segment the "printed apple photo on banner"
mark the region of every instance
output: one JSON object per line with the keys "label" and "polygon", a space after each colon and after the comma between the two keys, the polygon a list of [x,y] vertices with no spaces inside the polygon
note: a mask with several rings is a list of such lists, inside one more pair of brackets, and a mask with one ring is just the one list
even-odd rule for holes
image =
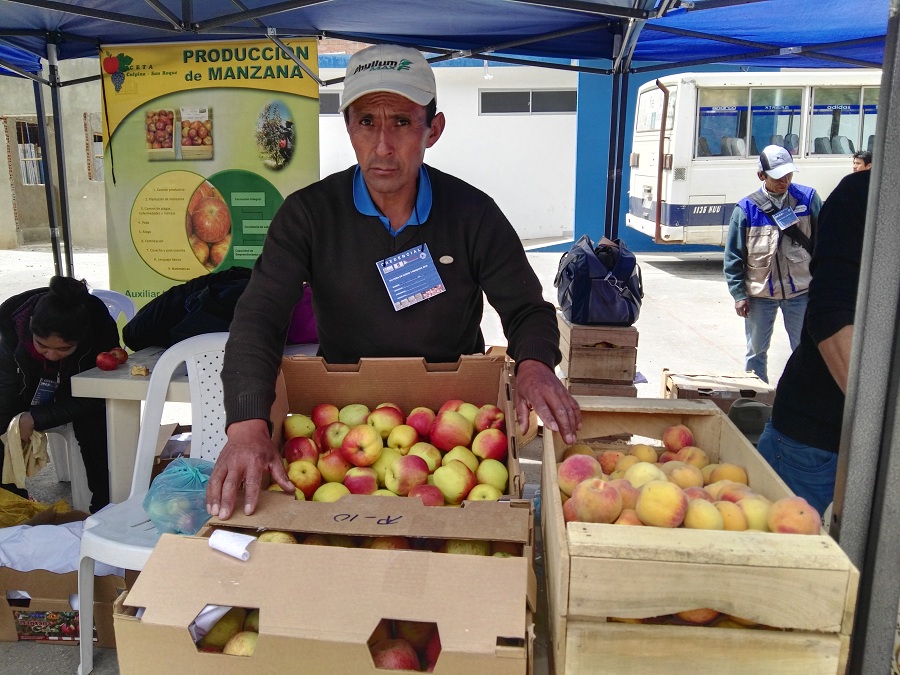
{"label": "printed apple photo on banner", "polygon": [[146,144],[149,160],[174,160],[176,156],[174,147],[175,111],[171,109],[148,109],[145,114]]}
{"label": "printed apple photo on banner", "polygon": [[259,156],[264,166],[272,170],[281,170],[289,163],[292,157],[295,143],[295,126],[287,107],[282,101],[274,100],[263,107],[258,116],[256,132],[256,142]]}
{"label": "printed apple photo on banner", "polygon": [[213,134],[212,109],[208,107],[181,107],[181,160],[213,160]]}
{"label": "printed apple photo on banner", "polygon": [[214,270],[222,261],[227,253],[231,243],[231,232],[232,226],[230,212],[224,198],[217,188],[207,181],[203,181],[197,188],[189,201],[186,216],[186,232],[190,246],[198,260],[210,271]]}

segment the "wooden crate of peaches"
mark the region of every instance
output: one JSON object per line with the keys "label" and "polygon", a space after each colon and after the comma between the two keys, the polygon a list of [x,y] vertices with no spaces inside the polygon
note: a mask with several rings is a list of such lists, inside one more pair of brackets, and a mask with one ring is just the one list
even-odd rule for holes
{"label": "wooden crate of peaches", "polygon": [[858,580],[857,570],[833,540],[820,532],[820,518],[813,508],[793,494],[723,412],[710,401],[580,397],[584,421],[577,444],[568,447],[555,432],[544,435],[542,515],[555,672],[579,672],[599,660],[613,672],[654,672],[676,665],[681,672],[778,673],[840,673],[845,669]]}

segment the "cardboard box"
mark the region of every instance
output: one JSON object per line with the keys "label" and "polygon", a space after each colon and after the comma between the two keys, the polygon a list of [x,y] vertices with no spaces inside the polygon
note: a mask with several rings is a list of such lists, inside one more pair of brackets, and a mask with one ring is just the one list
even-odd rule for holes
{"label": "cardboard box", "polygon": [[560,311],[556,311],[560,335],[560,348],[562,355],[560,367],[570,383],[583,382],[613,384],[632,384],[636,373],[636,362],[638,338],[638,330],[632,326],[589,326],[569,323]]}
{"label": "cardboard box", "polygon": [[[78,593],[77,572],[58,574],[44,570],[22,572],[0,566],[0,641],[11,642],[20,640],[37,641],[53,644],[79,644],[79,615],[70,602],[70,597]],[[114,575],[95,578],[95,601],[94,608],[95,624],[93,634],[94,644],[99,647],[116,647],[112,616],[112,604],[125,584],[124,580]],[[25,592],[31,599],[16,599],[9,596],[14,591]]]}
{"label": "cardboard box", "polygon": [[[459,399],[478,405],[494,404],[504,411],[509,440],[508,465],[511,497],[521,496],[525,481],[518,460],[518,450],[526,439],[517,437],[513,401],[515,383],[512,373],[512,365],[504,353],[481,356],[463,356],[458,363],[431,364],[416,358],[363,359],[357,364],[334,365],[326,363],[321,357],[287,356],[282,359],[282,371],[286,388],[286,411],[309,414],[314,406],[321,403],[332,403],[340,407],[353,403],[362,403],[372,408],[386,401],[394,402],[407,412],[417,406],[427,406],[436,411],[446,400]],[[280,432],[281,419],[273,417],[275,432]]]}
{"label": "cardboard box", "polygon": [[[843,673],[846,668],[859,574],[844,552],[828,535],[791,535],[752,531],[732,532],[564,522],[555,469],[566,447],[560,436],[545,429],[541,516],[555,673],[589,673],[599,662],[607,673],[664,672],[676,664],[678,672],[771,673]],[[683,423],[693,430],[696,445],[704,449],[713,461],[733,462],[746,468],[751,488],[773,501],[791,494],[789,489],[719,408],[709,401],[608,398],[580,398],[584,425],[578,434],[582,440],[625,434],[660,440],[666,427]],[[613,622],[610,617],[627,620],[647,619],[704,607],[769,626],[777,630]]]}
{"label": "cardboard box", "polygon": [[[467,502],[460,508],[425,507],[419,500],[349,496],[333,503],[297,502],[280,493],[263,492],[257,512],[249,517],[238,512],[227,522],[212,521],[204,535],[223,527],[255,534],[266,528],[344,536],[402,535],[411,539],[484,539],[521,544],[523,556],[507,558],[439,553],[423,548],[416,550],[388,550],[252,542],[247,562],[211,550],[205,537],[163,535],[131,590],[115,602],[115,626],[121,672],[200,672],[233,673],[290,671],[302,666],[303,673],[375,673],[367,642],[376,626],[385,618],[437,623],[442,647],[434,673],[527,673],[530,661],[536,584],[532,566],[533,520],[530,502]],[[198,652],[187,628],[207,603],[260,609],[260,634],[254,654],[245,658]],[[140,619],[134,617],[139,606],[145,609]]]}
{"label": "cardboard box", "polygon": [[678,399],[710,399],[727,414],[734,401],[740,398],[750,398],[770,405],[774,404],[775,388],[761,380],[755,373],[749,372],[728,374],[724,373],[673,373],[668,369],[663,369],[662,380],[662,397]]}

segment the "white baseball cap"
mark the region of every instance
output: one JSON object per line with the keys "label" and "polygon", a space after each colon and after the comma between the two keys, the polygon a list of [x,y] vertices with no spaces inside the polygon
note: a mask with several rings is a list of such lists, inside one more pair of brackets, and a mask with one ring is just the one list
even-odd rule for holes
{"label": "white baseball cap", "polygon": [[434,75],[429,63],[419,51],[413,48],[394,45],[375,45],[355,53],[350,59],[346,71],[340,109],[342,111],[354,101],[367,94],[377,92],[388,92],[398,94],[407,98],[417,104],[425,106],[436,97],[436,87]]}
{"label": "white baseball cap", "polygon": [[759,156],[758,165],[758,171],[764,172],[770,177],[776,180],[781,178],[790,173],[798,171],[797,167],[793,164],[790,152],[783,147],[776,145],[769,145],[763,149]]}

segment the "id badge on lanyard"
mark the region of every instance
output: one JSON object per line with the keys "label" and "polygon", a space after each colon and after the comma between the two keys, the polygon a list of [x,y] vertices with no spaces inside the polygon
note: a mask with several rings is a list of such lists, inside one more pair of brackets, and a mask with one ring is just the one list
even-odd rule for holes
{"label": "id badge on lanyard", "polygon": [[55,398],[55,394],[59,385],[59,375],[57,374],[55,378],[45,376],[41,378],[32,400],[31,405],[45,405],[54,402]]}
{"label": "id badge on lanyard", "polygon": [[376,263],[395,311],[401,310],[442,293],[446,290],[426,244],[422,244],[413,248],[380,261]]}
{"label": "id badge on lanyard", "polygon": [[789,207],[784,207],[772,216],[780,230],[785,230],[794,225],[799,224],[799,219],[794,211]]}

